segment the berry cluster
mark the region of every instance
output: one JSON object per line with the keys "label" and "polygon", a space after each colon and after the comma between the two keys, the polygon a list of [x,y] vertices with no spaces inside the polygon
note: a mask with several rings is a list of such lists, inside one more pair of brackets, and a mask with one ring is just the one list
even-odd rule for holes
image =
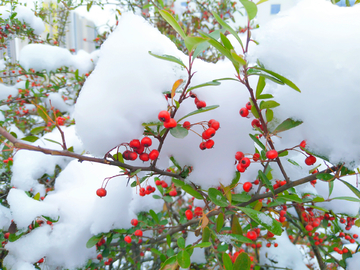
{"label": "berry cluster", "polygon": [[[142,237],[143,235],[143,231],[139,229],[134,232],[134,235],[138,237]],[[132,240],[131,236],[128,235],[124,237],[124,241],[131,244]],[[133,219],[132,218],[131,223],[134,227],[138,225],[138,221],[137,219]],[[141,239],[139,239],[139,243],[141,243]]]}
{"label": "berry cluster", "polygon": [[177,123],[175,119],[171,118],[170,113],[167,111],[161,111],[158,115],[158,119],[162,122],[163,122],[164,127],[168,129],[173,128],[177,126]]}
{"label": "berry cluster", "polygon": [[151,186],[152,185],[148,185],[145,190],[145,188],[140,188],[139,193],[139,195],[143,197],[143,196],[148,195],[154,192],[155,192],[156,188]]}
{"label": "berry cluster", "polygon": [[190,97],[194,98],[194,102],[198,110],[199,109],[206,107],[206,102],[198,99],[196,94],[195,94],[191,92],[190,93]]}
{"label": "berry cluster", "polygon": [[[236,168],[238,171],[242,173],[246,171],[246,169],[250,166],[251,162],[250,158],[246,157],[245,156],[243,152],[239,151],[235,153],[235,165],[237,162]],[[270,150],[266,153],[266,157],[269,159],[276,159],[278,156],[278,152],[275,150]],[[255,163],[256,162],[260,160],[260,155],[259,153],[255,153],[254,155],[253,153],[252,159]]]}
{"label": "berry cluster", "polygon": [[214,146],[214,142],[211,138],[216,134],[216,132],[220,127],[220,126],[219,122],[213,119],[212,119],[208,121],[208,128],[204,130],[201,136],[203,140],[200,144],[199,146],[201,150],[210,149]]}
{"label": "berry cluster", "polygon": [[250,102],[248,102],[245,107],[241,108],[239,112],[242,117],[247,117],[249,115],[249,111],[250,111],[252,106]]}
{"label": "berry cluster", "polygon": [[[309,166],[310,166],[316,163],[316,157],[310,154],[306,157],[305,162],[305,164]],[[305,151],[306,152],[305,148],[306,146],[306,142],[304,139],[299,145],[301,149]]]}
{"label": "berry cluster", "polygon": [[185,212],[185,218],[186,216],[187,220],[191,220],[194,216],[197,217],[199,217],[203,215],[203,209],[200,207],[195,207],[194,211],[192,211],[192,205],[189,205],[187,210]]}
{"label": "berry cluster", "polygon": [[13,162],[13,158],[12,157],[8,157],[10,158],[3,160],[3,163],[8,164],[6,163]]}
{"label": "berry cluster", "polygon": [[126,160],[130,160],[132,161],[137,159],[138,158],[144,162],[151,160],[153,161],[157,159],[159,155],[159,154],[158,150],[154,149],[147,153],[145,152],[150,149],[148,149],[152,144],[152,139],[148,137],[143,137],[140,142],[138,139],[134,139],[128,144],[122,144],[131,148],[131,150],[127,149],[122,153],[123,158]]}

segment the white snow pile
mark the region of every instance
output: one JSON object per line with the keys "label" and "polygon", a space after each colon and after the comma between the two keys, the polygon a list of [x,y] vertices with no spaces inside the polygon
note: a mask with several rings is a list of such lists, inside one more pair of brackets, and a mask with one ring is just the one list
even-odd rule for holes
{"label": "white snow pile", "polygon": [[20,65],[22,65],[25,70],[32,68],[36,71],[41,71],[45,69],[48,72],[53,71],[64,66],[71,66],[79,70],[79,73],[82,74],[86,73],[92,70],[94,66],[91,55],[85,51],[81,50],[76,55],[72,55],[67,49],[49,45],[45,44],[31,44],[27,45],[20,51],[19,60]]}
{"label": "white snow pile", "polygon": [[[45,26],[44,23],[39,17],[35,16],[34,12],[29,8],[25,6],[17,5],[14,11],[15,12],[17,13],[15,17],[16,18],[20,21],[29,24],[32,29],[34,29],[34,34],[39,35],[45,30]],[[11,8],[9,4],[2,6],[0,6],[0,15],[4,20],[8,19],[11,15]]]}

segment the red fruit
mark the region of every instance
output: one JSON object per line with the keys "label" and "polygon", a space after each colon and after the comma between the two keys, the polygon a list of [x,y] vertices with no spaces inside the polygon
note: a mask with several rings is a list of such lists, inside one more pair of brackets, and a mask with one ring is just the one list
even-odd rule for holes
{"label": "red fruit", "polygon": [[196,207],[194,210],[194,215],[197,216],[201,216],[203,213],[203,209],[200,207]]}
{"label": "red fruit", "polygon": [[146,153],[142,153],[139,155],[139,159],[145,162],[149,160],[149,155]]}
{"label": "red fruit", "polygon": [[102,197],[106,196],[107,192],[104,188],[99,188],[96,192],[97,196]]}
{"label": "red fruit", "polygon": [[176,189],[172,189],[169,193],[170,196],[177,196],[177,192]]}
{"label": "red fruit", "polygon": [[249,102],[246,104],[246,108],[249,110],[251,110],[252,104],[251,106],[251,102]]}
{"label": "red fruit", "polygon": [[185,211],[185,215],[187,219],[187,220],[191,220],[193,217],[193,212],[191,210],[187,210]]}
{"label": "red fruit", "polygon": [[36,263],[43,263],[44,262],[44,258],[42,258]]}
{"label": "red fruit", "polygon": [[98,254],[97,257],[97,258],[100,262],[103,258],[102,254]]}
{"label": "red fruit", "polygon": [[205,147],[208,149],[212,148],[214,145],[214,141],[210,139],[211,140],[207,140],[205,143]]}
{"label": "red fruit", "polygon": [[271,243],[267,243],[266,246],[266,247],[270,248],[271,247]]}
{"label": "red fruit", "polygon": [[250,159],[245,157],[244,157],[240,160],[239,165],[240,163],[242,167],[246,168],[250,166]]}
{"label": "red fruit", "polygon": [[213,119],[212,119],[207,123],[209,123],[209,127],[214,128],[216,130],[217,130],[221,127],[220,126],[219,122]]}
{"label": "red fruit", "polygon": [[140,252],[140,256],[144,256],[144,252]]}
{"label": "red fruit", "polygon": [[245,117],[249,115],[249,112],[247,108],[241,108],[239,112],[242,117]]}
{"label": "red fruit", "polygon": [[164,122],[164,127],[168,129],[173,128],[177,126],[177,123],[175,119],[171,118],[170,119],[168,122]]}
{"label": "red fruit", "polygon": [[286,217],[283,216],[279,218],[279,221],[282,223],[286,221]]}
{"label": "red fruit", "polygon": [[52,225],[52,222],[51,221],[47,221],[45,222],[49,225]]}
{"label": "red fruit", "polygon": [[161,185],[162,183],[162,181],[160,180],[156,180],[155,183],[157,185]]}
{"label": "red fruit", "polygon": [[4,234],[4,238],[7,239],[9,238],[10,234],[9,232],[8,232]]}
{"label": "red fruit", "polygon": [[187,129],[188,131],[190,129],[191,123],[189,121],[185,121],[183,124],[183,127]]}
{"label": "red fruit", "polygon": [[168,185],[164,180],[161,185],[162,185],[163,188],[167,188],[168,186]]}
{"label": "red fruit", "polygon": [[252,187],[252,183],[250,182],[246,182],[243,184],[243,188],[245,192],[249,192],[250,191]]}
{"label": "red fruit", "polygon": [[257,239],[257,235],[256,232],[252,231],[248,231],[247,233],[247,237],[251,240],[253,240],[253,241]]}
{"label": "red fruit", "polygon": [[357,234],[353,234],[353,238],[356,239],[358,238],[358,235]]}
{"label": "red fruit", "polygon": [[143,232],[140,230],[136,230],[134,233],[135,236],[142,237],[143,236]]}
{"label": "red fruit", "polygon": [[162,122],[167,122],[169,121],[171,117],[169,112],[167,111],[161,111],[158,115],[158,119]]}
{"label": "red fruit", "polygon": [[255,162],[259,160],[260,158],[260,154],[259,153],[255,153],[253,156],[253,161],[255,161]]}
{"label": "red fruit", "polygon": [[138,155],[136,152],[130,152],[129,155],[129,160],[133,160],[132,161],[137,159]]}
{"label": "red fruit", "polygon": [[195,103],[198,109],[200,109],[204,107],[206,107],[206,103],[204,101],[200,101],[199,99],[199,101]]}
{"label": "red fruit", "polygon": [[274,243],[274,247],[278,247],[278,243]]}
{"label": "red fruit", "polygon": [[313,226],[312,226],[309,224],[305,226],[305,229],[308,231],[312,231],[313,230]]}
{"label": "red fruit", "polygon": [[205,142],[201,142],[199,146],[201,150],[205,150],[206,148],[206,143]]}
{"label": "red fruit", "polygon": [[278,152],[275,150],[270,150],[266,153],[266,157],[269,159],[274,159],[278,157]]}
{"label": "red fruit", "polygon": [[140,145],[141,145],[139,140],[138,139],[134,139],[129,143],[130,147],[133,147],[131,148],[136,149],[140,147]]}
{"label": "red fruit", "polygon": [[316,161],[316,157],[311,155],[305,159],[305,163],[309,166],[314,164]]}
{"label": "red fruit", "polygon": [[158,158],[159,154],[158,150],[154,149],[149,153],[149,159],[152,160],[156,160]]}
{"label": "red fruit", "polygon": [[253,183],[254,185],[258,185],[260,181],[258,180],[260,179],[256,179]]}
{"label": "red fruit", "polygon": [[61,117],[57,117],[56,122],[57,120],[58,125],[62,126],[62,124],[63,126],[65,122],[65,118]]}
{"label": "red fruit", "polygon": [[141,144],[142,145],[145,147],[148,147],[152,145],[152,139],[148,137],[144,137],[143,139],[142,137]]}
{"label": "red fruit", "polygon": [[253,119],[251,123],[252,127],[261,127],[260,121],[257,119],[254,119],[254,121]]}
{"label": "red fruit", "polygon": [[240,162],[239,165],[238,163],[236,167],[238,171],[242,173],[245,172],[246,168],[242,166],[241,166]]}
{"label": "red fruit", "polygon": [[131,223],[133,226],[137,226],[138,224],[138,220],[137,219],[133,219],[132,218]]}
{"label": "red fruit", "polygon": [[268,231],[267,234],[267,236],[271,238],[275,236],[274,235],[272,232]]}
{"label": "red fruit", "polygon": [[301,149],[302,148],[305,148],[306,146],[306,142],[304,139],[300,144]]}
{"label": "red fruit", "polygon": [[238,151],[237,153],[236,151],[235,158],[235,159],[240,161],[244,156],[243,152]]}
{"label": "red fruit", "polygon": [[202,134],[202,138],[206,140],[209,139],[215,135],[216,131],[216,130],[212,128],[209,128],[205,130]]}

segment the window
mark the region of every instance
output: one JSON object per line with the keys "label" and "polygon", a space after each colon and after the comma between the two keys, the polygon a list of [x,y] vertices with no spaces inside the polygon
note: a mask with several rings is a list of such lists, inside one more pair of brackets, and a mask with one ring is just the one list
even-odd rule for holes
{"label": "window", "polygon": [[281,5],[279,4],[273,4],[272,3],[271,8],[270,14],[276,14],[280,12]]}

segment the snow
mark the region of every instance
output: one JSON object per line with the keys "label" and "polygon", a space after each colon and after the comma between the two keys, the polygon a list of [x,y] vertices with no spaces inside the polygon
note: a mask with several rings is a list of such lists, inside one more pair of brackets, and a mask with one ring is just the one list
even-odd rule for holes
{"label": "snow", "polygon": [[[205,249],[203,248],[195,248],[194,247],[193,252],[190,258],[191,262],[199,264],[206,263],[205,254]],[[198,241],[202,237],[197,237],[194,232],[188,232],[185,243],[185,246],[192,245]]]}
{"label": "snow", "polygon": [[360,253],[356,253],[352,255],[352,257],[346,259],[347,270],[357,270],[359,268],[360,262]]}

